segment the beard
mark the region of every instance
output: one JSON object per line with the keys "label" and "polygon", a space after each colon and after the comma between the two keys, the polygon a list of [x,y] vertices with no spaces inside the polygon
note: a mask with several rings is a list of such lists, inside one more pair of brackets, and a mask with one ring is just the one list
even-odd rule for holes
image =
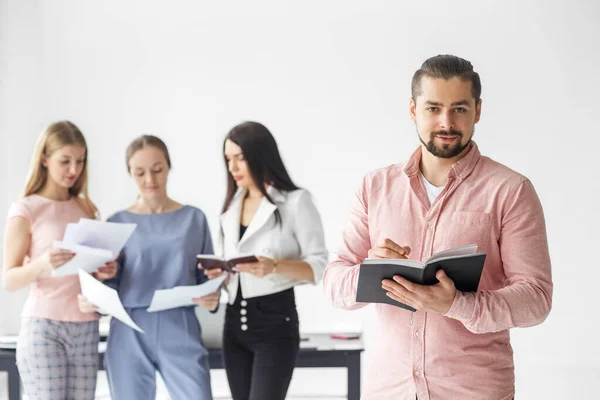
{"label": "beard", "polygon": [[[454,129],[437,131],[431,132],[429,141],[426,143],[422,140],[420,135],[418,135],[421,142],[431,154],[439,158],[444,158],[446,159],[458,156],[463,150],[467,148],[471,141],[474,134],[474,127],[473,132],[466,143],[462,146],[462,139],[464,135],[462,132]],[[435,144],[434,139],[437,135],[447,136],[454,135],[458,137],[456,144],[449,144],[445,143],[440,146]]]}

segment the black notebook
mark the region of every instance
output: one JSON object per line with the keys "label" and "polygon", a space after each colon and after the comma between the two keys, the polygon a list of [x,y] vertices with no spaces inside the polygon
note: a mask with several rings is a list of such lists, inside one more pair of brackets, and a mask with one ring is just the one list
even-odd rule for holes
{"label": "black notebook", "polygon": [[382,280],[387,279],[392,279],[395,274],[401,276],[412,282],[424,285],[432,285],[439,282],[435,276],[439,269],[443,269],[448,276],[453,280],[457,289],[464,292],[476,292],[478,287],[486,256],[484,253],[477,253],[477,244],[438,252],[424,262],[407,259],[365,259],[360,267],[356,302],[383,303],[398,306],[414,312],[414,308],[394,300],[387,296],[385,291],[382,287]]}
{"label": "black notebook", "polygon": [[200,254],[196,256],[197,263],[202,264],[203,268],[208,270],[212,269],[219,268],[225,271],[232,272],[236,272],[232,269],[238,264],[259,262],[255,255],[240,255],[236,257],[230,259],[226,259],[212,255],[204,254]]}

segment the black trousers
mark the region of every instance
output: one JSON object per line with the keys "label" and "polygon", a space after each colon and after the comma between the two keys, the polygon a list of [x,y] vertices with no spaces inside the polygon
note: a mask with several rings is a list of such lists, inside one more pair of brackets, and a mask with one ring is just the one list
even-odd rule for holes
{"label": "black trousers", "polygon": [[223,345],[224,363],[230,389],[234,400],[284,400],[292,377],[300,342],[298,317],[293,288],[275,294],[253,298],[243,299],[239,290],[234,304],[227,306],[224,331]]}

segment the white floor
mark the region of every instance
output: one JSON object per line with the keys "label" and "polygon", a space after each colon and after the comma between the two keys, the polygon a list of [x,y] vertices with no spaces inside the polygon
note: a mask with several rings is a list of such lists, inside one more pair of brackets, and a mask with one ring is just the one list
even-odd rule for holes
{"label": "white floor", "polygon": [[[299,400],[337,400],[346,399],[346,383],[345,370],[341,369],[331,369],[326,371],[312,370],[303,370],[299,369],[295,371],[295,375],[289,391],[288,399]],[[211,380],[213,395],[215,400],[226,400],[231,399],[224,371],[222,370],[213,370],[211,373]],[[105,373],[100,371],[96,399],[108,400],[110,397]],[[159,375],[157,378],[157,400],[170,400],[168,393]],[[321,388],[308,384],[306,382],[315,382],[316,377],[318,382],[323,382],[324,374],[335,383]],[[320,378],[315,375],[319,374]],[[314,388],[309,390],[311,386]]]}
{"label": "white floor", "polygon": [[[296,369],[289,391],[288,399],[293,400],[339,400],[346,399],[346,387],[347,383],[346,374],[346,370],[341,368],[333,368],[329,369]],[[224,371],[222,370],[211,370],[211,380],[213,395],[215,400],[227,400],[231,399]],[[105,374],[102,370],[99,374],[96,396],[96,400],[107,400],[111,399]],[[156,400],[170,400],[168,393],[159,375],[157,377],[157,395]],[[6,388],[6,373],[0,373],[0,400],[8,400]]]}
{"label": "white floor", "polygon": [[[517,368],[517,392],[516,399],[521,400],[536,399],[553,400],[588,399],[600,399],[600,368],[578,367],[546,367],[529,369]],[[288,399],[293,400],[338,400],[345,399],[345,379],[343,371],[329,370],[307,370],[295,375]],[[216,400],[222,400],[229,399],[224,375],[219,374],[223,371],[215,371],[213,378],[213,389]],[[97,399],[110,400],[105,376],[102,372],[98,386]],[[6,385],[6,373],[0,373],[0,400],[7,400]],[[165,400],[169,399],[164,386],[159,385],[157,400]]]}

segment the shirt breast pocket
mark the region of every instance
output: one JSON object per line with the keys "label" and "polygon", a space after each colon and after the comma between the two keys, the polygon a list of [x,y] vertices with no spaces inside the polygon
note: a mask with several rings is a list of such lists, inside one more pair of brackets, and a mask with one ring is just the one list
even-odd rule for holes
{"label": "shirt breast pocket", "polygon": [[491,214],[482,212],[466,211],[455,211],[452,217],[445,236],[445,248],[455,248],[472,244],[478,244],[478,252],[487,252],[487,248],[490,240],[491,230]]}

